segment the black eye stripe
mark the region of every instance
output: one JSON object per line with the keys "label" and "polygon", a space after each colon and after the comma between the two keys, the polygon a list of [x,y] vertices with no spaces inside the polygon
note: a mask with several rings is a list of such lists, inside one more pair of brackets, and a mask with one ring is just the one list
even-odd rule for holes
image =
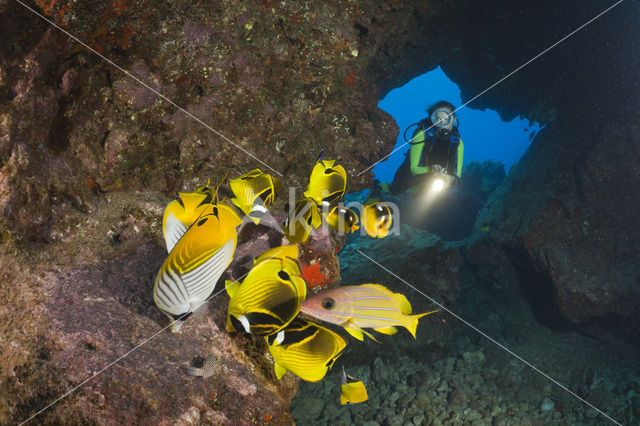
{"label": "black eye stripe", "polygon": [[206,217],[204,218],[199,221],[198,220],[197,226],[201,226],[209,219]]}
{"label": "black eye stripe", "polygon": [[291,279],[288,273],[282,270],[278,272],[278,276],[284,281],[290,281]]}

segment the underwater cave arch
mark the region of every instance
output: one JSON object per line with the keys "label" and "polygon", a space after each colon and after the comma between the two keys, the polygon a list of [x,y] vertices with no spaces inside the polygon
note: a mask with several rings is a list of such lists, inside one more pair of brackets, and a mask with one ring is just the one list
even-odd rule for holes
{"label": "underwater cave arch", "polygon": [[425,212],[411,216],[405,215],[404,222],[414,227],[428,230],[449,241],[465,239],[472,232],[477,214],[493,191],[504,179],[518,162],[544,125],[519,116],[508,122],[503,121],[494,109],[476,110],[469,106],[464,106],[459,86],[446,75],[440,66],[412,79],[402,86],[389,91],[377,106],[392,116],[398,125],[399,132],[393,154],[373,168],[375,179],[381,182],[391,182],[398,168],[402,163],[409,148],[404,136],[410,138],[413,129],[409,127],[426,117],[429,106],[444,99],[460,109],[455,113],[459,119],[459,130],[464,146],[463,168],[461,185],[443,196]]}

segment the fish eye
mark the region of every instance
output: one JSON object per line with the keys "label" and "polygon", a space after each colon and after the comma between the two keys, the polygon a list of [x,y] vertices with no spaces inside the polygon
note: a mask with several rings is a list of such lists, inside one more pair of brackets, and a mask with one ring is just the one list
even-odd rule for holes
{"label": "fish eye", "polygon": [[324,173],[326,174],[330,174],[334,172],[334,170],[330,168],[326,168],[328,169],[325,169]]}
{"label": "fish eye", "polygon": [[209,219],[206,217],[204,218],[199,221],[198,220],[197,226],[201,226]]}
{"label": "fish eye", "polygon": [[326,298],[322,300],[321,305],[324,309],[331,310],[335,307],[335,300],[331,298]]}
{"label": "fish eye", "polygon": [[278,272],[278,277],[284,281],[290,281],[291,279],[288,273],[282,270]]}

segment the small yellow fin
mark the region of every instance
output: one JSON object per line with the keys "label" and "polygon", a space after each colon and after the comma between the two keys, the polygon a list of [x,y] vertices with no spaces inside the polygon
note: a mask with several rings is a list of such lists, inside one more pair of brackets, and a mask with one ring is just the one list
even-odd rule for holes
{"label": "small yellow fin", "polygon": [[364,341],[363,332],[360,328],[355,328],[350,326],[346,326],[348,327],[345,327],[345,330],[355,338],[361,341]]}
{"label": "small yellow fin", "polygon": [[397,329],[396,327],[391,326],[389,327],[377,328],[373,330],[383,334],[390,335],[396,334],[398,330]]}
{"label": "small yellow fin", "polygon": [[354,337],[362,341],[364,340],[363,335],[365,335],[375,341],[380,343],[373,335],[359,327],[351,320],[349,320],[348,324],[344,326],[345,330]]}
{"label": "small yellow fin", "polygon": [[231,319],[230,321],[230,316],[228,313],[227,320],[227,324],[226,328],[227,332],[236,332],[235,328],[232,324]]}
{"label": "small yellow fin", "polygon": [[235,198],[231,198],[230,202],[231,201],[233,205],[242,210],[240,201],[237,198],[233,197]]}
{"label": "small yellow fin", "polygon": [[205,193],[192,192],[190,193],[179,193],[179,197],[180,197],[184,206],[185,211],[195,210],[199,205],[207,196]]}
{"label": "small yellow fin", "polygon": [[274,365],[276,377],[279,379],[281,379],[288,370],[276,362],[275,361]]}
{"label": "small yellow fin", "polygon": [[233,281],[225,280],[225,289],[227,292],[230,298],[233,298],[241,284],[236,281]]}
{"label": "small yellow fin", "polygon": [[438,310],[434,310],[429,312],[415,315],[411,315],[406,317],[407,318],[405,328],[411,333],[415,340],[416,336],[416,332],[418,323],[420,318],[424,316],[438,312]]}

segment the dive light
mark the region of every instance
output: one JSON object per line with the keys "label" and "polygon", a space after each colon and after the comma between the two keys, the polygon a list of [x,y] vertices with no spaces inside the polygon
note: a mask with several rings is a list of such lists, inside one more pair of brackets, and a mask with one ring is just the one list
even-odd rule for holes
{"label": "dive light", "polygon": [[441,192],[445,185],[444,179],[443,179],[439,177],[434,180],[431,187],[432,191],[437,192]]}

